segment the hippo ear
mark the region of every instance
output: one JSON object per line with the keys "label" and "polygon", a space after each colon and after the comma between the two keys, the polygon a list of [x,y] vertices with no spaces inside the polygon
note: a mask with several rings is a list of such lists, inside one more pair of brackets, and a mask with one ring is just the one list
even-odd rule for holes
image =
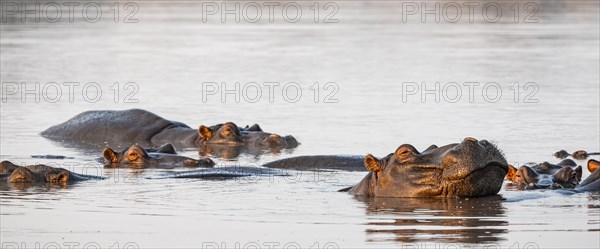
{"label": "hippo ear", "polygon": [[210,128],[203,125],[200,125],[198,129],[198,134],[199,132],[200,139],[202,142],[207,141],[209,141],[212,137],[212,132]]}
{"label": "hippo ear", "polygon": [[110,148],[105,148],[102,154],[104,159],[106,163],[117,162],[118,162],[118,157],[115,151]]}
{"label": "hippo ear", "polygon": [[67,172],[63,171],[59,172],[61,173],[55,174],[57,173],[47,172],[45,175],[46,181],[50,183],[64,183],[68,182],[69,175]]}
{"label": "hippo ear", "polygon": [[413,157],[415,155],[420,153],[411,145],[407,144],[403,144],[397,149],[395,153],[398,160],[399,159],[400,161],[404,161]]}
{"label": "hippo ear", "polygon": [[578,182],[580,182],[582,177],[582,168],[581,166],[577,166],[574,171],[576,174],[576,178]]}
{"label": "hippo ear", "polygon": [[380,162],[382,162],[371,154],[367,154],[364,161],[364,165],[365,167],[368,171],[377,173],[382,171],[383,168]]}
{"label": "hippo ear", "polygon": [[600,162],[593,159],[592,159],[588,161],[587,167],[589,171],[589,172],[593,173],[594,172],[600,168]]}
{"label": "hippo ear", "polygon": [[512,165],[509,164],[508,172],[505,178],[510,181],[513,181],[514,177],[517,173],[518,169]]}
{"label": "hippo ear", "polygon": [[257,124],[255,124],[249,127],[248,126],[243,130],[250,131],[256,131],[258,132],[263,131],[259,125]]}

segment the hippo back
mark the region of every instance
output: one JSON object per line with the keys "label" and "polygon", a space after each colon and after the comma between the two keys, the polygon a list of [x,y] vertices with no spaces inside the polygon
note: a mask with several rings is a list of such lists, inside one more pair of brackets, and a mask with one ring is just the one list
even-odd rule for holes
{"label": "hippo back", "polygon": [[131,110],[115,111],[110,110],[90,111],[84,112],[63,123],[51,127],[41,133],[41,135],[52,140],[94,144],[119,144],[124,141],[128,143],[137,142],[143,143],[151,140],[153,136],[170,127],[189,127],[184,124],[167,120],[151,112],[139,109],[129,109]]}

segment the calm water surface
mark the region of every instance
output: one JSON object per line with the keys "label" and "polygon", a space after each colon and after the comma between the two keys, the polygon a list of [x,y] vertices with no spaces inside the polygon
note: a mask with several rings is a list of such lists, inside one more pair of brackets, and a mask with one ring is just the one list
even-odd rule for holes
{"label": "calm water surface", "polygon": [[[268,177],[221,181],[169,179],[150,180],[143,177],[161,174],[162,170],[103,169],[95,160],[101,151],[57,144],[38,136],[41,131],[86,110],[144,108],[169,119],[181,121],[193,127],[228,121],[244,124],[258,123],[266,130],[295,136],[303,144],[294,150],[226,158],[211,156],[220,165],[254,165],[289,156],[315,154],[364,154],[385,155],[407,142],[421,150],[434,143],[440,145],[459,141],[468,136],[494,141],[505,153],[509,163],[556,161],[551,154],[558,149],[600,151],[599,76],[599,1],[532,1],[540,8],[534,17],[538,23],[523,23],[528,11],[522,9],[515,24],[510,0],[499,2],[504,14],[496,24],[482,20],[480,7],[472,24],[465,13],[457,23],[410,17],[403,23],[401,1],[338,1],[337,23],[322,23],[333,7],[322,11],[316,24],[309,2],[298,1],[304,12],[298,23],[286,22],[279,14],[271,24],[266,16],[257,23],[221,21],[216,14],[203,23],[201,2],[138,1],[137,23],[122,22],[128,12],[123,9],[116,24],[109,9],[111,2],[101,2],[105,12],[99,22],[89,24],[76,15],[75,22],[37,23],[8,16],[0,25],[1,73],[2,89],[0,159],[22,164],[45,163],[106,176],[109,180],[78,183],[67,188],[51,187],[16,188],[2,187],[0,241],[33,247],[74,242],[103,246],[183,247],[215,245],[221,247],[280,246],[325,247],[397,247],[410,242],[433,249],[435,243],[492,244],[522,249],[526,246],[599,248],[600,244],[600,195],[594,194],[562,195],[551,191],[520,192],[505,186],[498,197],[475,199],[359,199],[335,191],[358,182],[365,173],[345,172],[300,172],[284,177]],[[230,89],[255,82],[264,87],[264,82],[280,82],[271,103],[265,87],[257,104],[218,94],[203,97],[203,82],[226,83]],[[10,94],[12,82],[23,83],[32,90],[39,81],[40,89],[54,81],[63,87],[62,99],[52,104],[43,97],[55,98],[50,88],[37,104],[33,95]],[[434,89],[437,81],[441,88],[455,83],[462,87],[462,97],[455,103],[446,99],[455,97],[454,87],[437,101],[431,93],[423,102],[420,92],[403,97],[403,87],[409,85]],[[303,91],[296,104],[285,100],[280,88],[295,81]],[[80,90],[88,82],[97,82],[103,93],[97,102],[85,101],[96,96],[92,88],[85,97]],[[66,160],[46,160],[30,158],[43,153],[74,157]],[[127,82],[136,82],[135,104],[124,101],[134,88],[123,88]],[[64,82],[80,83],[70,102]],[[496,100],[495,87],[482,94],[482,87],[493,82],[503,91]],[[466,82],[479,82],[470,101]],[[324,99],[335,90],[336,103],[324,103]],[[189,148],[180,154],[197,157],[199,152]],[[319,97],[309,88],[319,81]],[[327,82],[334,82],[337,88],[323,88]],[[114,82],[119,82],[119,96],[113,90]],[[514,91],[514,83],[519,82],[518,95]]]}

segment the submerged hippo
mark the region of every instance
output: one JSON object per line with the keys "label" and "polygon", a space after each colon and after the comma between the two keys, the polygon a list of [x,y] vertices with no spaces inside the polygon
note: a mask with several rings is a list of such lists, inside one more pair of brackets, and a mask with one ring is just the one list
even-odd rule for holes
{"label": "submerged hippo", "polygon": [[575,169],[568,167],[564,167],[553,174],[546,174],[540,173],[527,165],[523,165],[518,170],[514,178],[513,183],[524,186],[527,189],[533,189],[548,188],[552,189],[567,188],[575,188],[580,182],[582,171],[580,166]]}
{"label": "submerged hippo", "polygon": [[216,164],[209,158],[195,159],[177,155],[172,145],[167,144],[155,149],[147,150],[138,145],[133,145],[118,153],[110,148],[105,148],[102,154],[106,167],[112,167],[116,168],[120,167],[137,168],[156,168],[193,167],[212,167]]}
{"label": "submerged hippo", "polygon": [[73,182],[88,180],[97,180],[106,179],[103,177],[78,174],[62,168],[57,168],[44,165],[34,165],[22,167],[14,164],[8,161],[2,161],[0,164],[0,183],[39,183],[62,184],[75,183]]}
{"label": "submerged hippo", "polygon": [[584,150],[580,150],[576,151],[571,154],[569,153],[565,150],[561,150],[554,153],[554,156],[561,159],[567,158],[569,156],[573,157],[575,159],[579,160],[583,160],[587,158],[592,155],[600,155],[600,152],[588,152]]}
{"label": "submerged hippo", "polygon": [[106,143],[114,146],[129,145],[133,143],[148,145],[158,145],[168,143],[183,147],[196,147],[209,144],[218,144],[240,146],[258,146],[268,148],[274,147],[285,148],[293,148],[299,145],[293,136],[281,136],[276,134],[265,132],[258,125],[242,128],[231,122],[210,126],[200,125],[197,131],[182,123],[168,120],[148,111],[139,109],[129,109],[131,110],[113,111],[108,110],[100,111],[86,111],[65,122],[49,128],[40,134],[45,137],[56,141],[83,143],[98,145]]}
{"label": "submerged hippo", "polygon": [[290,174],[284,171],[280,170],[265,168],[261,167],[239,166],[227,166],[225,167],[217,167],[209,169],[186,171],[164,173],[156,176],[147,177],[147,179],[157,179],[180,178],[194,178],[201,179],[220,180],[254,176],[252,177],[265,176],[289,176]]}
{"label": "submerged hippo", "polygon": [[[412,145],[406,144],[402,145],[394,152],[380,159],[370,154],[362,158],[362,165],[370,172],[354,187],[344,189],[357,196],[394,197],[429,197],[442,196],[473,197],[493,195],[499,192],[502,186],[503,179],[508,170],[507,162],[502,153],[492,144],[485,140],[479,141],[473,138],[465,138],[462,142],[438,147],[434,145],[422,152],[418,152]],[[297,158],[285,159],[263,165],[269,167],[295,169],[308,169],[317,167],[322,164],[313,157],[304,157],[307,159]],[[350,168],[354,169],[359,161],[357,157],[339,156],[327,156],[325,165],[335,165],[336,160]]]}

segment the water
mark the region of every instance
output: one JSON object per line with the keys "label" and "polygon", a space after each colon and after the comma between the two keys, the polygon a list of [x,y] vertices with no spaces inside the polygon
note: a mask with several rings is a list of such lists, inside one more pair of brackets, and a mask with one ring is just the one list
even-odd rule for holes
{"label": "water", "polygon": [[[499,2],[504,14],[498,23],[486,22],[478,11],[472,24],[465,13],[457,23],[427,19],[424,24],[418,15],[402,20],[402,1],[340,1],[334,18],[339,23],[322,23],[332,8],[321,11],[318,24],[313,22],[312,2],[298,2],[304,11],[299,23],[286,22],[279,14],[271,24],[265,17],[256,23],[220,21],[217,14],[203,22],[201,2],[138,1],[137,23],[122,23],[131,9],[121,9],[118,24],[109,8],[114,2],[102,2],[103,16],[97,23],[86,22],[77,14],[71,24],[64,13],[60,23],[22,21],[3,12],[7,19],[0,28],[2,94],[0,158],[20,164],[49,163],[79,171],[88,168],[110,178],[104,181],[83,182],[66,188],[46,187],[1,190],[1,242],[30,246],[67,245],[74,241],[83,245],[158,247],[225,247],[278,246],[327,247],[396,247],[410,243],[433,248],[438,243],[497,244],[503,247],[600,247],[600,195],[592,194],[563,195],[548,191],[521,192],[505,187],[500,193],[502,199],[441,200],[437,199],[361,200],[335,190],[357,183],[365,173],[351,172],[302,172],[292,176],[253,178],[225,181],[142,178],[161,174],[161,170],[102,169],[94,160],[101,152],[61,146],[37,135],[41,131],[86,110],[144,108],[170,119],[181,121],[193,127],[227,121],[243,124],[259,123],[264,130],[293,135],[302,143],[297,149],[259,155],[242,155],[233,160],[212,156],[219,165],[255,165],[287,156],[318,154],[364,154],[385,155],[407,142],[422,150],[433,143],[440,145],[459,141],[468,136],[494,141],[504,152],[511,163],[558,161],[550,155],[558,149],[600,151],[599,26],[598,1],[533,1],[540,9],[534,16],[538,23],[523,23],[531,9],[523,10],[525,2],[519,2],[521,11],[515,24],[510,1]],[[237,81],[242,88],[255,81],[262,89],[262,96],[256,104],[246,100],[257,95],[252,89],[237,102],[231,94],[223,103],[220,94],[203,96],[203,82],[225,83],[230,90]],[[403,84],[433,89],[438,81],[441,89],[455,82],[462,88],[462,98],[454,104],[452,87],[437,102],[431,94],[422,102],[420,93],[403,97]],[[30,90],[40,81],[40,100],[37,104],[33,95],[10,94],[12,82],[24,82]],[[293,103],[284,99],[281,88],[293,81],[303,88],[299,102]],[[80,90],[91,81],[102,88],[102,96],[96,103],[94,87],[84,96]],[[42,154],[66,155],[74,159],[48,160],[30,158]],[[265,82],[276,82],[280,85],[271,104]],[[502,88],[502,96],[495,102],[495,87],[482,94],[482,88],[495,82]],[[69,101],[65,82],[78,82],[73,101]],[[51,104],[56,89],[49,87],[55,81],[63,91],[61,99]],[[331,99],[338,103],[323,103],[335,89],[323,87],[333,81],[338,90]],[[470,101],[465,82],[479,82]],[[198,152],[189,148],[181,154],[197,158]],[[319,96],[315,100],[313,82],[319,82]],[[124,88],[128,81],[139,87],[133,96],[134,87]],[[509,88],[519,82],[519,95]],[[293,87],[285,97],[295,98]],[[527,82],[535,83],[525,90]]]}

